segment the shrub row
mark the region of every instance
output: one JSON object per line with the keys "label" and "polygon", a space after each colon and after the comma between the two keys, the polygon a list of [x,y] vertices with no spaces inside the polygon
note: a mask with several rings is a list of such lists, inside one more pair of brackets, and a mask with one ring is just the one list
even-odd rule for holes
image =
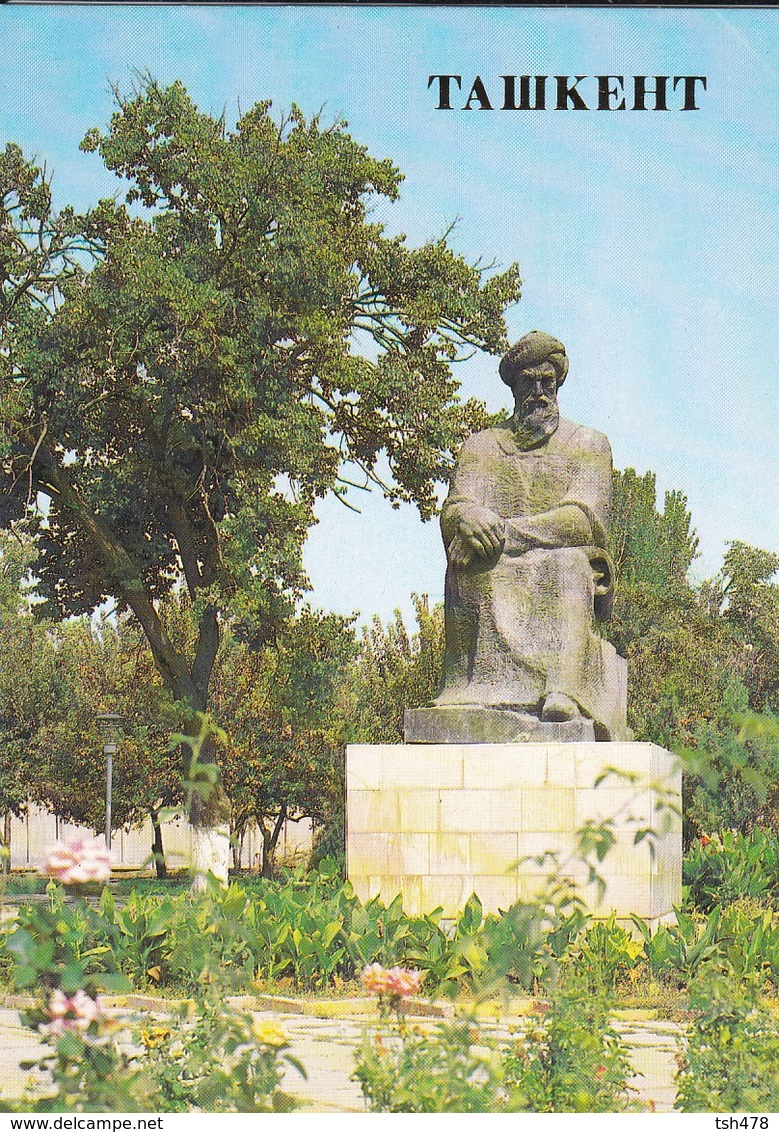
{"label": "shrub row", "polygon": [[779,913],[748,899],[704,913],[678,911],[675,923],[662,926],[651,936],[646,923],[635,917],[630,932],[613,918],[593,923],[578,910],[555,914],[537,906],[517,904],[502,914],[485,916],[477,898],[472,896],[453,924],[442,923],[440,909],[426,916],[406,916],[399,897],[386,907],[377,898],[362,904],[349,885],[325,867],[319,874],[291,873],[284,883],[266,882],[251,893],[238,882],[195,899],[189,893],[161,896],[134,893],[121,904],[107,888],[96,905],[68,904],[60,887],[51,885],[47,902],[21,905],[17,919],[0,938],[0,961],[17,987],[58,986],[76,989],[89,978],[97,989],[156,986],[189,993],[218,977],[228,979],[234,990],[290,985],[299,990],[321,990],[355,978],[367,964],[407,965],[425,973],[425,992],[443,994],[465,987],[483,995],[506,978],[530,991],[558,959],[571,964],[594,987],[610,989],[648,976],[674,987],[684,988],[704,963],[713,962],[739,977],[779,983]]}

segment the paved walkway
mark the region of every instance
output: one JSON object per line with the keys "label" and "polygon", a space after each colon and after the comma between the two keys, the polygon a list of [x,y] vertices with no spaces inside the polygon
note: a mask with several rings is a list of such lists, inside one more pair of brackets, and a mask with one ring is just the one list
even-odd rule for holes
{"label": "paved walkway", "polygon": [[[327,1020],[297,1015],[275,1015],[290,1039],[293,1050],[307,1070],[308,1080],[302,1082],[298,1074],[290,1072],[285,1082],[285,1089],[300,1099],[304,1107],[312,1111],[362,1112],[364,1108],[361,1090],[350,1078],[354,1065],[354,1053],[361,1041],[366,1019]],[[679,1028],[676,1024],[660,1022],[619,1022],[614,1025],[628,1048],[635,1074],[630,1084],[642,1109],[664,1112],[673,1111],[675,1096],[674,1075]],[[484,1027],[496,1036],[508,1038],[510,1032],[504,1024]]]}
{"label": "paved walkway", "polygon": [[[290,1040],[292,1053],[301,1061],[307,1072],[306,1080],[294,1069],[287,1070],[283,1088],[298,1099],[303,1110],[318,1112],[364,1112],[365,1108],[360,1087],[350,1078],[354,1068],[354,1055],[361,1042],[366,1025],[370,1025],[376,1017],[374,1012],[365,1013],[363,1004],[358,1013],[336,1018],[300,1013],[298,1004],[289,1002],[286,1009],[252,1011],[260,1018],[272,1018],[281,1025]],[[673,1111],[675,1091],[673,1082],[679,1027],[676,1023],[655,1021],[622,1021],[615,1024],[628,1048],[636,1075],[631,1082],[641,1107],[661,1112]],[[8,1099],[21,1097],[30,1074],[20,1068],[20,1062],[38,1057],[43,1046],[36,1035],[22,1025],[16,1009],[0,1008],[0,1067],[1,1095]],[[506,1023],[483,1023],[486,1031],[498,1037],[508,1037],[509,1031]],[[419,1019],[423,1026],[435,1025],[435,1019]],[[129,1004],[137,1010],[141,1003]],[[515,1019],[515,1025],[521,1025],[521,1019]]]}

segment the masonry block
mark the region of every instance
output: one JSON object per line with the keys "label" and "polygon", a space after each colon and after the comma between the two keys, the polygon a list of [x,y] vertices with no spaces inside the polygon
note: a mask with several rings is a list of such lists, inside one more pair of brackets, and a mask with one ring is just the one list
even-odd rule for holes
{"label": "masonry block", "polygon": [[[653,744],[576,742],[514,743],[510,744],[435,744],[357,745],[347,748],[347,871],[356,892],[363,899],[379,894],[387,902],[402,892],[406,911],[423,913],[443,905],[445,916],[453,917],[474,890],[488,912],[504,909],[515,901],[536,898],[551,879],[569,878],[591,914],[602,918],[614,911],[626,923],[633,912],[655,923],[667,918],[681,898],[681,817],[681,769],[672,755]],[[588,865],[579,858],[577,830],[585,824],[607,822],[616,842],[602,862],[592,861],[607,887],[602,899],[588,879]],[[650,851],[648,837],[635,843],[636,832],[653,827],[654,856]]]}

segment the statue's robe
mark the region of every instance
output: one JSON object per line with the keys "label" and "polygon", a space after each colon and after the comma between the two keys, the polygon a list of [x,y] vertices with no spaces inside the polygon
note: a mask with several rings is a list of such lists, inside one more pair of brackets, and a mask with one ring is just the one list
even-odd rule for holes
{"label": "statue's robe", "polygon": [[613,573],[606,546],[612,487],[612,459],[608,438],[592,429],[561,419],[554,434],[531,447],[523,447],[510,422],[473,435],[465,442],[441,516],[443,539],[449,553],[458,534],[460,519],[488,510],[503,519],[505,543],[499,555],[457,566],[449,559],[446,578],[446,648],[441,689],[434,706],[464,705],[514,710],[538,715],[548,694],[559,693],[569,696],[594,723],[597,739],[626,739],[626,663],[597,632],[594,617],[608,615]]}

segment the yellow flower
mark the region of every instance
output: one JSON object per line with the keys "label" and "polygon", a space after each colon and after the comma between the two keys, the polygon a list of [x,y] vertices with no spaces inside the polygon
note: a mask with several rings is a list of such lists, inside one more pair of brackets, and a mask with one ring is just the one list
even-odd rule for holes
{"label": "yellow flower", "polygon": [[140,1035],[142,1044],[149,1049],[155,1049],[162,1045],[170,1035],[171,1032],[169,1028],[159,1026],[155,1026],[142,1030]]}
{"label": "yellow flower", "polygon": [[286,1035],[274,1020],[266,1019],[262,1020],[254,1019],[252,1026],[254,1035],[258,1042],[267,1046],[278,1047],[284,1046],[288,1044]]}

